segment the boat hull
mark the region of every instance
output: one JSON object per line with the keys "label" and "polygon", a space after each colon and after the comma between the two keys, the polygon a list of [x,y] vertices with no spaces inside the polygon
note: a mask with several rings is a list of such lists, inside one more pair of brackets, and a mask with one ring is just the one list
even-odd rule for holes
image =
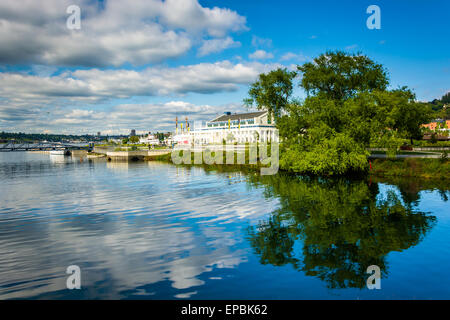
{"label": "boat hull", "polygon": [[65,155],[65,152],[67,151],[63,150],[52,150],[51,152],[50,150],[50,155]]}

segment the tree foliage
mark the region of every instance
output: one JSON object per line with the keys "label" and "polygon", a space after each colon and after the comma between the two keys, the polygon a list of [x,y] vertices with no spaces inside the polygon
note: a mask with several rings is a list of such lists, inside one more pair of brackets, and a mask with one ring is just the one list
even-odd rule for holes
{"label": "tree foliage", "polygon": [[10,132],[6,132],[2,131],[0,134],[0,140],[6,140],[4,141],[13,140],[17,142],[25,142],[40,141],[61,142],[77,140],[84,141],[90,141],[99,139],[99,137],[95,135],[75,135],[53,134],[34,133],[30,133],[16,132],[18,133]]}
{"label": "tree foliage", "polygon": [[[388,90],[389,81],[386,70],[366,56],[360,55],[351,55],[337,51],[324,54],[307,63],[297,67],[298,72],[293,72],[286,69],[279,69],[260,75],[258,80],[250,87],[249,96],[245,101],[248,105],[255,105],[260,109],[265,109],[274,114],[282,143],[280,164],[281,168],[297,172],[324,175],[340,175],[368,170],[366,147],[389,147],[394,153],[399,146],[401,138],[419,138],[421,134],[420,125],[430,119],[431,109],[425,104],[415,102],[415,96],[406,86],[393,90]],[[307,96],[302,102],[291,95],[298,75],[300,77],[299,86],[307,92]]]}
{"label": "tree foliage", "polygon": [[441,99],[434,99],[433,101],[429,102],[428,101],[428,105],[434,112],[433,117],[435,118],[450,119],[450,92],[449,92],[444,95],[443,95]]}
{"label": "tree foliage", "polygon": [[249,90],[249,97],[244,100],[244,103],[248,106],[254,106],[254,105],[260,109],[265,109],[269,111],[270,115],[273,115],[277,119],[281,115],[281,111],[286,108],[293,91],[293,80],[297,73],[283,69],[278,69],[266,74],[261,74],[256,82],[252,84]]}
{"label": "tree foliage", "polygon": [[322,94],[331,99],[336,100],[344,100],[354,96],[358,92],[377,90],[385,90],[389,82],[387,74],[382,65],[376,63],[366,56],[358,54],[348,54],[344,52],[338,51],[336,52],[327,52],[314,59],[313,62],[309,62],[297,67],[303,76],[301,80],[301,85],[309,95],[317,95]]}
{"label": "tree foliage", "polygon": [[137,136],[130,136],[129,141],[132,143],[138,143],[139,141],[139,137]]}
{"label": "tree foliage", "polygon": [[450,92],[448,92],[442,96],[441,101],[442,103],[446,104],[450,104]]}
{"label": "tree foliage", "polygon": [[398,130],[399,133],[404,136],[411,139],[411,144],[413,143],[413,139],[420,139],[422,136],[420,125],[429,122],[431,119],[432,111],[426,103],[415,102],[415,95],[410,91],[405,88],[393,91],[392,94],[396,100],[392,109],[392,116],[394,120],[393,128]]}

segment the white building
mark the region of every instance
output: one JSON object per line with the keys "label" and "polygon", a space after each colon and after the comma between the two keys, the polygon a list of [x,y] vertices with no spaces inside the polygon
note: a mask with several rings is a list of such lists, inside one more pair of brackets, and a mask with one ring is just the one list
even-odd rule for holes
{"label": "white building", "polygon": [[278,131],[269,116],[267,111],[254,112],[241,114],[232,114],[228,112],[216,118],[201,125],[195,124],[194,129],[188,132],[179,132],[173,139],[179,144],[222,144],[224,140],[229,143],[236,143],[243,144],[249,142],[263,142],[278,141]]}
{"label": "white building", "polygon": [[140,138],[139,141],[141,143],[143,143],[151,145],[159,145],[160,143],[159,139],[155,136],[150,133],[148,135]]}
{"label": "white building", "polygon": [[189,145],[192,143],[193,139],[192,135],[186,132],[187,133],[181,132],[183,133],[176,134],[173,138],[173,143],[174,143],[178,145]]}
{"label": "white building", "polygon": [[170,146],[174,143],[174,139],[172,135],[171,135],[167,137],[165,137],[164,142],[165,145]]}

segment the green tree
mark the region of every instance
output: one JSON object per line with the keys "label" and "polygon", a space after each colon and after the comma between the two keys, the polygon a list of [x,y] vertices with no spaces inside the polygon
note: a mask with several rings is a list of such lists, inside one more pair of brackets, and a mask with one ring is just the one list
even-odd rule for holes
{"label": "green tree", "polygon": [[422,139],[421,125],[430,121],[432,117],[432,111],[428,104],[424,103],[415,102],[415,95],[409,90],[405,88],[401,88],[392,92],[396,100],[392,111],[392,115],[395,122],[393,128],[397,130],[411,141],[411,146],[413,143],[413,139]]}
{"label": "green tree", "polygon": [[[367,155],[366,148],[372,146],[387,147],[391,150],[390,154],[394,154],[398,149],[401,137],[420,138],[420,125],[429,119],[429,109],[424,104],[416,103],[412,92],[406,88],[402,88],[390,91],[386,89],[389,83],[386,70],[382,66],[363,55],[348,54],[338,51],[320,55],[311,62],[298,66],[298,73],[290,72],[285,69],[280,69],[264,74],[250,87],[249,98],[245,100],[248,105],[255,105],[261,109],[265,108],[277,116],[276,123],[282,142],[280,153],[280,168],[297,172],[321,175],[341,175],[368,171]],[[307,98],[301,101],[292,97],[292,89],[297,75],[302,76],[299,84],[308,94]]]}
{"label": "green tree", "polygon": [[137,136],[131,136],[129,139],[130,142],[133,143],[138,143],[139,141],[139,137]]}
{"label": "green tree", "polygon": [[290,71],[280,68],[265,74],[260,74],[258,80],[252,84],[249,90],[249,97],[243,100],[248,107],[255,106],[259,109],[268,110],[270,115],[274,116],[276,121],[280,116],[282,110],[286,108],[293,91],[293,80],[296,76],[296,72]]}
{"label": "green tree", "polygon": [[[386,73],[382,67],[364,56],[346,55],[341,52],[329,52],[314,59],[314,63],[307,63],[297,68],[303,77],[299,85],[308,93],[308,97],[301,103],[296,103],[290,106],[287,116],[280,121],[280,134],[287,143],[284,147],[280,162],[282,168],[287,168],[299,172],[327,175],[341,175],[353,172],[362,172],[368,170],[367,158],[369,154],[365,149],[370,143],[375,131],[381,135],[385,132],[387,118],[384,109],[377,103],[378,94],[384,91],[388,81]],[[294,135],[292,139],[286,136],[289,132],[288,127],[293,126],[289,118],[297,119],[298,124],[295,129],[301,134]]]}
{"label": "green tree", "polygon": [[389,82],[387,74],[382,65],[376,63],[366,56],[359,54],[350,54],[340,51],[332,52],[330,51],[314,59],[314,61],[298,66],[298,70],[302,75],[301,85],[309,95],[316,95],[323,94],[328,98],[335,100],[343,100],[351,97],[359,92],[375,90],[385,90]]}
{"label": "green tree", "polygon": [[450,104],[450,91],[448,92],[442,96],[441,101],[442,103],[446,104]]}

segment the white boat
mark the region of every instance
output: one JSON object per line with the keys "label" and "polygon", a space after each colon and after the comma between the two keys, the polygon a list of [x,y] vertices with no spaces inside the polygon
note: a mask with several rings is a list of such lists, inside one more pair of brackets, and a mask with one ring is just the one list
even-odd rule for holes
{"label": "white boat", "polygon": [[50,155],[63,155],[65,154],[65,150],[51,150],[50,153]]}

